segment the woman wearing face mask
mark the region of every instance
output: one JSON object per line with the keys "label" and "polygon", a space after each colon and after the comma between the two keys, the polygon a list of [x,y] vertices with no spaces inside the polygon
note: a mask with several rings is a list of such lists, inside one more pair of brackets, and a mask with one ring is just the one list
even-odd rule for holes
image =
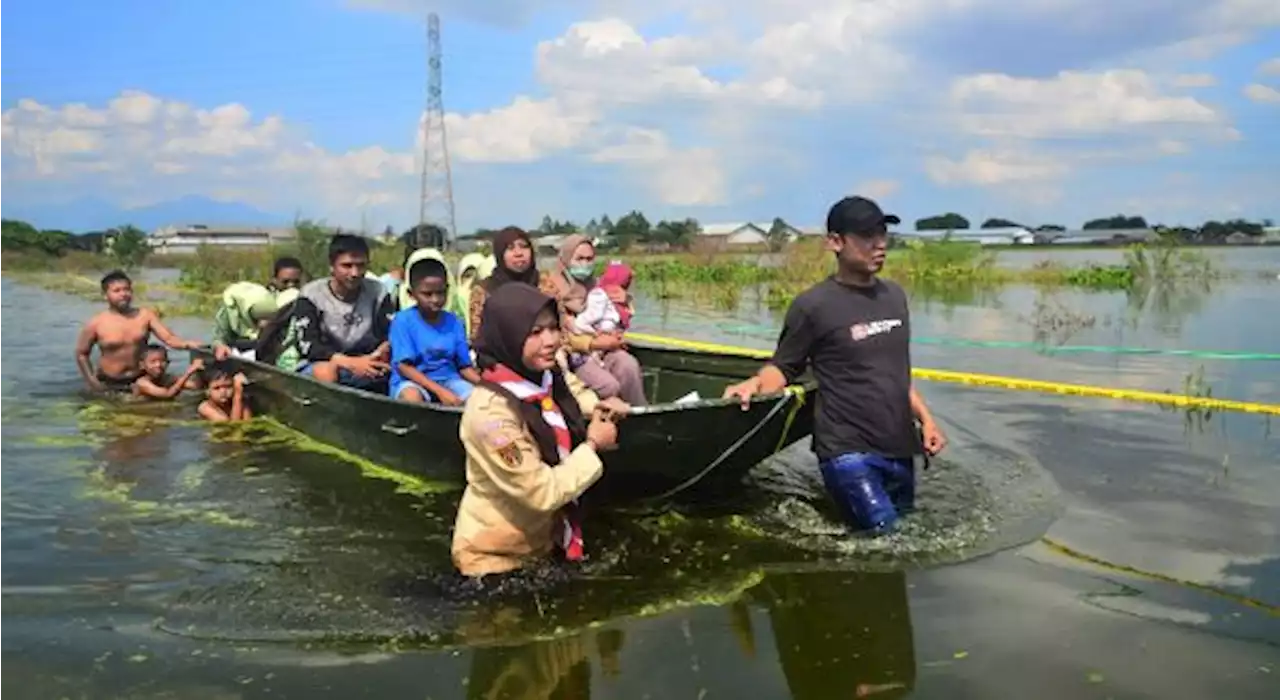
{"label": "woman wearing face mask", "polygon": [[618,397],[631,405],[646,405],[641,368],[635,357],[624,349],[623,333],[573,334],[572,318],[585,309],[588,294],[595,285],[595,247],[586,236],[576,234],[567,237],[561,247],[556,272],[550,276],[563,316],[571,353],[570,366],[581,380],[601,397]]}
{"label": "woman wearing face mask", "polygon": [[617,399],[600,400],[560,366],[560,321],[554,299],[525,284],[507,284],[491,292],[476,349],[482,380],[466,403],[459,434],[466,453],[467,486],[460,503],[452,543],[452,559],[462,575],[474,578],[511,572],[550,555],[557,546],[567,561],[583,558],[583,539],[575,501],[602,475],[603,466],[598,453],[617,446],[617,421],[629,408]]}

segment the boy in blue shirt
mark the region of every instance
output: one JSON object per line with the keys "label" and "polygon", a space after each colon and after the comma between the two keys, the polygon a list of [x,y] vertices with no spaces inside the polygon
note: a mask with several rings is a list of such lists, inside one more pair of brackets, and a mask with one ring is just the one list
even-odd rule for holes
{"label": "boy in blue shirt", "polygon": [[409,402],[437,402],[450,406],[461,406],[481,379],[473,364],[463,321],[445,309],[449,290],[447,269],[439,260],[425,259],[414,263],[409,272],[410,293],[417,305],[402,310],[395,315],[390,328],[392,371],[389,392],[392,397]]}

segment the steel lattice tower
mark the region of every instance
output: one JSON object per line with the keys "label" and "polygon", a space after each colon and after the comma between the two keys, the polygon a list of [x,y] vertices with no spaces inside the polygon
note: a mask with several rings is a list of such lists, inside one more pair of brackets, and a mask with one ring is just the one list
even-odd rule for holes
{"label": "steel lattice tower", "polygon": [[438,15],[434,12],[429,15],[427,24],[428,70],[427,106],[423,123],[422,144],[422,174],[419,225],[434,224],[444,229],[447,236],[447,245],[451,245],[456,238],[455,210],[450,162],[448,152],[446,128],[444,118],[440,23]]}

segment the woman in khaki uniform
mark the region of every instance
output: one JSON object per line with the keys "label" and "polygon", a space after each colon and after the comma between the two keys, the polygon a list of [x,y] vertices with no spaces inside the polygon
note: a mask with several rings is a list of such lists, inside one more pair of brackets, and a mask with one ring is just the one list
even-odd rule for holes
{"label": "woman in khaki uniform", "polygon": [[488,296],[476,349],[482,380],[465,405],[459,434],[465,450],[467,486],[458,509],[452,545],[453,563],[464,576],[475,577],[514,571],[534,560],[546,559],[557,547],[569,561],[583,558],[583,539],[575,501],[604,473],[598,453],[617,446],[617,421],[630,407],[617,399],[601,401],[564,368],[560,323],[555,300],[523,283],[501,285]]}

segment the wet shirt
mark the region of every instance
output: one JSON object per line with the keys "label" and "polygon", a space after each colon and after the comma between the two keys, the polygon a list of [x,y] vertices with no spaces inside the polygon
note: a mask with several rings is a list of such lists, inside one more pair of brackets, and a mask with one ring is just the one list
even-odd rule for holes
{"label": "wet shirt", "polygon": [[400,371],[400,363],[411,364],[432,381],[442,382],[460,378],[460,369],[472,366],[470,351],[463,323],[458,317],[448,311],[442,311],[435,323],[428,322],[414,306],[397,313],[391,325],[390,337],[392,357],[392,384],[398,384],[404,380]]}
{"label": "wet shirt", "polygon": [[921,452],[910,406],[910,325],[906,295],[898,284],[878,279],[872,287],[863,288],[848,286],[829,278],[799,295],[789,308],[772,362],[791,382],[810,367],[819,387],[812,447],[820,460],[851,452],[871,452],[890,457],[909,457]]}
{"label": "wet shirt", "polygon": [[367,354],[373,351],[387,339],[391,319],[395,312],[393,304],[382,285],[375,279],[363,278],[360,293],[349,303],[333,294],[327,277],[315,280],[303,286],[294,309],[295,328],[299,334],[298,347],[303,357],[312,362],[326,361],[336,354],[353,356]]}

